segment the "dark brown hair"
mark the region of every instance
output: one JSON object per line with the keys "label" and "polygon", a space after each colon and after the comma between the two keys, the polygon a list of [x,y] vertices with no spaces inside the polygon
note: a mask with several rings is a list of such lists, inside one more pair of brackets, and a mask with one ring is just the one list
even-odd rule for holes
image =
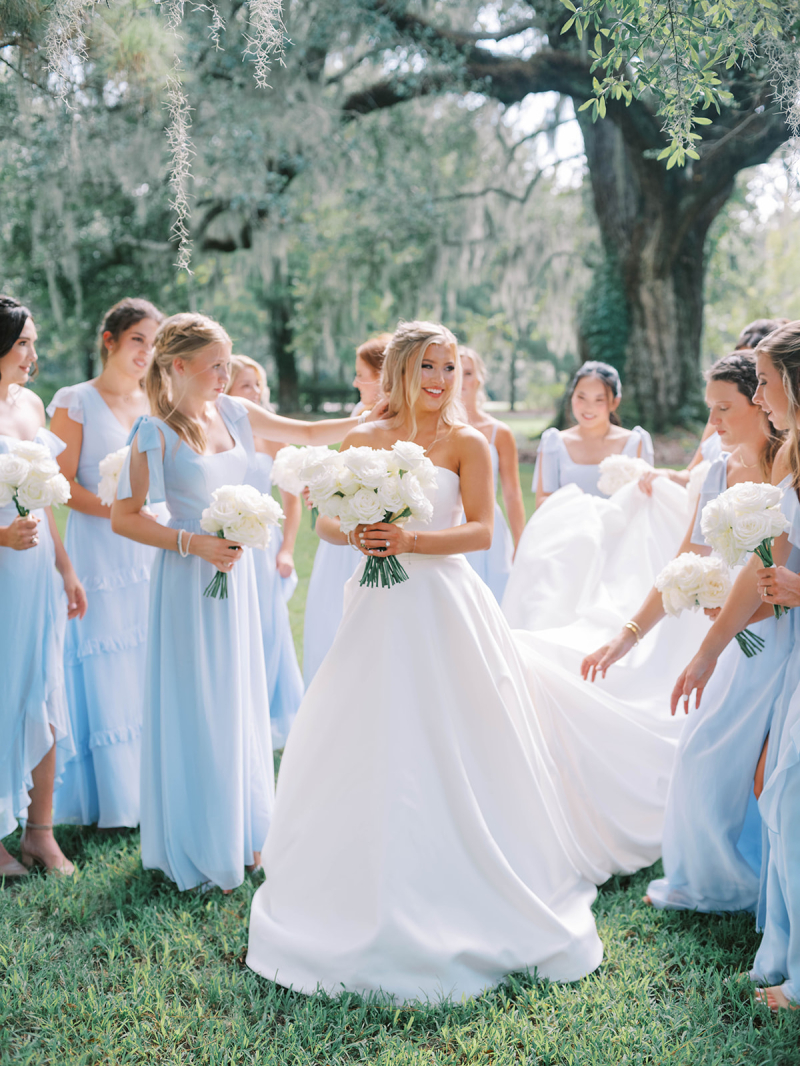
{"label": "dark brown hair", "polygon": [[[758,384],[755,353],[748,349],[740,349],[717,360],[704,374],[705,380],[725,382],[736,385],[738,390],[754,406],[754,397]],[[776,454],[784,440],[784,434],[774,428],[765,414],[769,435],[759,458],[761,470],[765,478],[769,479]]]}
{"label": "dark brown hair", "polygon": [[775,319],[758,319],[751,322],[743,328],[735,346],[735,350],[750,349],[755,349],[765,337],[776,329],[787,324],[789,320],[785,318],[777,318]]}
{"label": "dark brown hair", "polygon": [[382,369],[384,359],[385,351],[392,337],[392,333],[383,333],[366,341],[356,348],[356,355],[360,358],[372,369],[379,374]]}
{"label": "dark brown hair", "polygon": [[[0,295],[0,358],[6,355],[11,349],[19,338],[27,320],[32,317],[30,310],[15,298],[7,295]],[[33,379],[38,371],[38,367],[34,363],[29,373],[29,380]]]}
{"label": "dark brown hair", "polygon": [[99,330],[99,354],[104,367],[107,362],[109,353],[103,339],[104,332],[110,332],[115,340],[118,340],[122,333],[144,319],[150,319],[159,324],[164,321],[164,315],[150,302],[141,298],[132,298],[128,297],[121,300],[106,312]]}

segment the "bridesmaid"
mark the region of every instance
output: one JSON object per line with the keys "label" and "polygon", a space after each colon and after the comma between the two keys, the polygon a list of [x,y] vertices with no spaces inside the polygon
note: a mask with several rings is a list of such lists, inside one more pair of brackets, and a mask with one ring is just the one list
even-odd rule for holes
{"label": "bridesmaid", "polygon": [[[616,414],[622,394],[619,376],[613,366],[587,361],[574,375],[567,393],[576,425],[566,430],[549,429],[542,435],[535,468],[536,510],[520,537],[501,607],[511,627],[532,632],[568,626],[587,613],[595,624],[631,611],[650,587],[656,571],[672,556],[683,534],[686,492],[665,482],[653,500],[623,490],[610,501],[599,490],[600,461],[611,456],[639,457],[652,467],[654,450],[650,436],[643,428],[623,429]],[[627,573],[624,583],[616,580],[621,565]]]}
{"label": "bridesmaid", "polygon": [[[282,536],[274,530],[268,550],[254,553],[269,696],[269,708],[273,748],[278,751],[284,747],[303,695],[303,681],[297,660],[290,623],[287,602],[297,584],[293,553],[302,510],[300,497],[281,491],[285,519]],[[229,396],[243,398],[264,407],[270,402],[265,369],[252,358],[234,355],[231,360],[231,377],[226,391]],[[272,494],[271,470],[274,458],[283,445],[255,437],[254,464],[246,480],[263,493]]]}
{"label": "bridesmaid", "polygon": [[603,496],[598,487],[600,461],[606,457],[618,454],[641,457],[652,466],[654,459],[653,445],[649,434],[639,426],[630,431],[623,428],[616,413],[622,398],[622,389],[618,372],[608,364],[590,361],[583,364],[574,375],[568,389],[568,400],[576,425],[563,431],[552,428],[543,433],[538,451],[533,482],[537,509],[558,489],[568,484],[576,484],[587,494]]}
{"label": "bridesmaid", "polygon": [[143,381],[152,360],[154,335],[164,316],[146,299],[125,298],[106,312],[98,335],[102,369],[99,377],[58,391],[48,409],[52,430],[67,444],[58,461],[72,491],[65,541],[89,600],[88,616],[70,629],[65,648],[65,670],[71,722],[79,755],[68,767],[55,799],[56,822],[109,828],[138,826],[140,810],[140,748],[150,569],[154,554],[151,548],[126,540],[111,531],[110,508],[97,497],[100,461],[124,446],[135,420],[150,410]]}
{"label": "bridesmaid", "polygon": [[[303,678],[307,689],[332,644],[343,615],[344,586],[359,565],[359,555],[347,547],[321,540],[317,549],[308,588],[305,607],[303,657]],[[381,372],[385,348],[392,335],[385,333],[365,342],[356,349],[354,386],[359,392],[360,400],[352,414],[358,415],[373,408],[381,395]]]}
{"label": "bridesmaid", "polygon": [[[752,792],[753,776],[766,733],[785,661],[787,625],[762,611],[762,619],[749,627],[766,642],[761,653],[749,660],[733,641],[723,652],[725,668],[717,671],[705,696],[702,709],[690,716],[681,734],[666,804],[663,843],[664,878],[650,882],[646,899],[658,908],[711,912],[755,909],[758,895],[761,854],[761,822]],[[758,384],[754,354],[736,352],[717,361],[707,373],[706,400],[710,410],[709,423],[726,451],[710,466],[691,525],[679,551],[710,555],[699,524],[703,507],[729,487],[745,482],[769,482],[781,439],[754,398]],[[626,655],[666,617],[660,594],[653,588],[639,610],[611,641],[583,660],[582,676],[593,681]],[[654,672],[670,653],[659,640],[650,644]],[[653,674],[641,663],[641,685],[652,685]]]}
{"label": "bridesmaid", "polygon": [[[141,855],[145,868],[160,869],[183,890],[210,883],[230,891],[243,881],[244,869],[258,866],[271,815],[274,787],[267,686],[256,575],[252,554],[230,540],[201,533],[200,517],[216,488],[243,483],[255,460],[254,437],[291,443],[321,445],[334,442],[359,423],[355,418],[309,423],[282,418],[249,401],[224,395],[230,376],[231,342],[223,327],[204,315],[183,313],[163,321],[154,340],[155,356],[146,380],[153,417],[140,418],[131,435],[131,449],[112,509],[112,529],[123,536],[158,549],[152,572],[142,747]],[[166,500],[171,517],[166,527],[141,514],[149,495],[152,502]],[[209,598],[202,594],[216,570],[228,574],[229,598]]]}
{"label": "bridesmaid", "polygon": [[491,546],[486,552],[469,552],[466,557],[468,561],[492,591],[499,603],[502,600],[516,549],[525,526],[525,513],[519,478],[518,456],[515,439],[508,426],[487,414],[484,409],[487,370],[482,357],[470,348],[459,346],[463,377],[461,398],[466,410],[468,423],[484,435],[489,441],[495,490],[496,495],[498,473],[501,481],[505,506],[511,528],[510,532],[499,504],[495,505],[494,533]]}
{"label": "bridesmaid", "polygon": [[[65,765],[75,754],[63,679],[63,641],[65,620],[84,617],[87,599],[59,536],[50,510],[32,512],[26,519],[19,516],[13,503],[0,508],[0,662],[1,690],[0,715],[0,839],[14,831],[18,819],[27,821],[21,842],[22,866],[0,845],[0,878],[26,875],[28,867],[36,863],[57,874],[72,874],[75,868],[63,854],[52,832],[52,801],[54,785],[60,781]],[[25,386],[35,377],[37,332],[29,310],[13,297],[0,296],[0,453],[8,452],[15,441],[36,441],[46,445],[54,457],[64,444],[44,428],[45,414],[41,400]]]}
{"label": "bridesmaid", "polygon": [[792,523],[787,537],[795,547],[785,567],[763,568],[757,570],[758,590],[765,603],[792,607],[788,617],[793,640],[780,695],[775,706],[765,764],[764,785],[759,802],[767,837],[766,858],[759,909],[765,931],[750,976],[756,982],[767,986],[755,994],[773,1010],[800,1007],[800,851],[797,828],[800,811],[800,657],[797,650],[800,633],[800,508],[798,497],[800,475],[800,322],[794,321],[770,334],[757,348],[761,401],[775,423],[788,426],[790,438],[786,447],[790,468],[783,508]]}

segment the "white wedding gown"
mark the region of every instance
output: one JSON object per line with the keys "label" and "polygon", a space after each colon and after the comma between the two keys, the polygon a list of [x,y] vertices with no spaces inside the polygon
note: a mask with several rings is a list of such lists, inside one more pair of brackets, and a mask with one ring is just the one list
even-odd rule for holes
{"label": "white wedding gown", "polygon": [[[541,733],[512,636],[495,600],[462,556],[403,555],[409,580],[388,590],[359,587],[361,567],[348,584],[342,625],[300,708],[282,763],[274,815],[263,854],[266,879],[253,899],[247,962],[259,974],[300,991],[382,991],[397,1001],[476,995],[514,971],[528,969],[550,979],[570,982],[596,969],[603,954],[590,908],[596,888],[576,867],[584,862],[573,836],[558,775]],[[454,472],[440,468],[432,529],[451,528],[461,521],[460,481]]]}
{"label": "white wedding gown", "polygon": [[633,873],[660,858],[667,793],[685,717],[682,711],[672,717],[669,704],[672,687],[708,632],[709,622],[701,611],[663,620],[621,661],[610,666],[606,678],[590,683],[579,676],[582,659],[611,639],[642,604],[660,570],[677,552],[690,520],[687,491],[662,477],[654,482],[653,497],[646,497],[634,482],[622,488],[609,499],[582,493],[576,486],[566,486],[550,497],[529,523],[513,568],[524,567],[527,581],[510,585],[502,608],[512,626],[539,721],[559,770],[577,838],[589,862],[604,872],[598,882],[615,873]]}

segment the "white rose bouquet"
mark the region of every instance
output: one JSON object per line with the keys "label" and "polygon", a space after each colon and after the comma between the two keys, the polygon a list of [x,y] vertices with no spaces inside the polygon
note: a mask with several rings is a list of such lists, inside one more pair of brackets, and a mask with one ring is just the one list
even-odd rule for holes
{"label": "white rose bouquet", "polygon": [[110,507],[116,499],[119,477],[128,454],[131,448],[127,445],[106,456],[99,464],[100,480],[98,486],[97,494],[103,504]]}
{"label": "white rose bouquet", "polygon": [[[265,549],[269,543],[271,535],[271,527],[277,526],[284,517],[281,507],[270,495],[259,493],[254,487],[247,485],[222,486],[213,492],[210,506],[203,511],[201,517],[201,527],[204,531],[249,547]],[[218,570],[203,594],[211,597],[228,598],[227,574]]]}
{"label": "white rose bouquet", "polygon": [[[767,484],[745,482],[731,487],[706,505],[701,516],[701,529],[706,540],[729,566],[742,565],[748,553],[755,552],[766,567],[773,567],[772,541],[789,527],[789,523],[780,508],[783,492],[779,487]],[[788,608],[774,604],[775,617],[788,612]]]}
{"label": "white rose bouquet", "polygon": [[623,455],[611,455],[603,459],[599,465],[600,475],[598,483],[598,490],[609,497],[631,482],[636,481],[644,474],[654,469],[642,458]]}
{"label": "white rose bouquet", "polygon": [[[685,552],[668,562],[656,578],[655,587],[662,595],[662,603],[667,614],[677,618],[684,610],[715,609],[723,605],[730,591],[732,582],[729,570],[724,560],[717,556],[701,556],[692,552]],[[751,657],[763,649],[765,643],[761,637],[747,630],[736,633],[736,639],[745,656]]]}
{"label": "white rose bouquet", "polygon": [[27,517],[31,510],[44,508],[57,504],[66,504],[71,494],[68,481],[60,472],[58,465],[53,459],[47,447],[36,442],[26,441],[16,441],[11,444],[8,452],[0,456],[0,508],[13,502],[20,517]]}

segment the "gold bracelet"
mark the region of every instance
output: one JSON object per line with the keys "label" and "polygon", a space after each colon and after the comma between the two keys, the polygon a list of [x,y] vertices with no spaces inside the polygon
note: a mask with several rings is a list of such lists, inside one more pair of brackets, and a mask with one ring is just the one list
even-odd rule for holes
{"label": "gold bracelet", "polygon": [[624,624],[624,628],[629,630],[633,633],[637,646],[644,634],[640,626],[635,621],[631,620]]}

